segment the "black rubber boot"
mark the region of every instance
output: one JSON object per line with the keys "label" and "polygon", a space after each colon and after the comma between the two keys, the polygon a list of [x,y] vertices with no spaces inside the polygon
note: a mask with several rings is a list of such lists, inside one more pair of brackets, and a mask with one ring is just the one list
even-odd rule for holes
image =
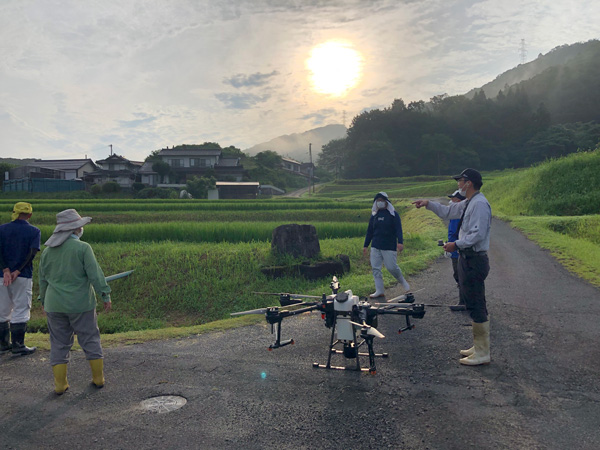
{"label": "black rubber boot", "polygon": [[24,341],[26,330],[27,323],[20,323],[16,324],[11,324],[10,330],[12,337],[12,355],[30,355],[36,351],[36,347],[29,347],[25,346]]}
{"label": "black rubber boot", "polygon": [[10,330],[10,325],[8,321],[4,322],[0,322],[0,354],[6,353],[12,349],[9,338]]}

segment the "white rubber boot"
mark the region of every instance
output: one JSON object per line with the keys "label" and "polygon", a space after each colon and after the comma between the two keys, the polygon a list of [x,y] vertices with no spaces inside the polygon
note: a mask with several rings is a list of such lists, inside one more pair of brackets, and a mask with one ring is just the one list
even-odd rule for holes
{"label": "white rubber boot", "polygon": [[472,327],[473,325],[474,350],[472,354],[464,358],[460,359],[459,363],[466,365],[478,365],[489,364],[491,360],[490,353],[489,324],[489,320],[483,323],[477,323],[473,322]]}
{"label": "white rubber boot", "polygon": [[375,278],[375,282],[376,292],[372,294],[369,295],[370,298],[375,298],[384,296],[384,291],[385,293],[384,287],[384,283],[383,278]]}

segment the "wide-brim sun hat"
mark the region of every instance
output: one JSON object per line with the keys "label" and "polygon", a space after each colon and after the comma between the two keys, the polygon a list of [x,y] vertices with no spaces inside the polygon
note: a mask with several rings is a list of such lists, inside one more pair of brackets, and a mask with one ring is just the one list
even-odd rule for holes
{"label": "wide-brim sun hat", "polygon": [[92,217],[81,217],[75,209],[69,209],[62,211],[56,215],[57,223],[53,233],[64,231],[75,230],[86,225],[92,221]]}
{"label": "wide-brim sun hat", "polygon": [[56,215],[57,220],[57,224],[50,238],[43,244],[49,247],[56,247],[62,245],[69,237],[73,231],[86,225],[92,221],[92,217],[81,217],[75,209],[68,209],[63,211],[62,211]]}

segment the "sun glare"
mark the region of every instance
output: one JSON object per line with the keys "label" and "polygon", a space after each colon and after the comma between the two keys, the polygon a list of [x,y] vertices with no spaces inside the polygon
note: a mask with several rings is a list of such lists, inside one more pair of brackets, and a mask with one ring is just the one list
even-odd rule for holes
{"label": "sun glare", "polygon": [[311,73],[310,77],[312,86],[315,91],[322,94],[326,94],[338,97],[344,95],[357,85],[360,80],[362,69],[363,59],[359,52],[353,49],[351,44],[337,41],[330,41],[315,46],[311,51],[310,56],[306,61],[306,65]]}

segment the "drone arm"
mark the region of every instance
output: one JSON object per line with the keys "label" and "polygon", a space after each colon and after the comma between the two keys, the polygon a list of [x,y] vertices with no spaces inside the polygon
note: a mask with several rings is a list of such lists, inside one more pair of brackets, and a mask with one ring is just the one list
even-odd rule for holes
{"label": "drone arm", "polygon": [[283,318],[297,315],[312,311],[319,308],[320,304],[320,303],[316,304],[310,304],[310,306],[308,306],[291,311],[289,311],[285,310],[280,312],[280,316]]}

